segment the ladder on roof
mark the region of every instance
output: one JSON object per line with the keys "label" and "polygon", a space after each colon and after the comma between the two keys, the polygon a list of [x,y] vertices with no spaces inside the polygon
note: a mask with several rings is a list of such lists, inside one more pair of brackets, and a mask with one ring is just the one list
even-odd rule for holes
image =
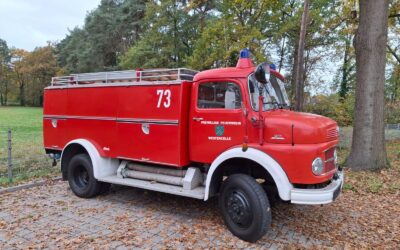
{"label": "ladder on roof", "polygon": [[192,81],[195,75],[199,72],[194,70],[183,68],[178,68],[176,69],[162,69],[140,70],[130,70],[120,71],[102,72],[73,74],[66,76],[52,77],[51,85],[83,84],[103,83],[105,84],[109,83],[128,82],[142,82],[155,81],[159,82],[170,81],[179,81],[183,80]]}

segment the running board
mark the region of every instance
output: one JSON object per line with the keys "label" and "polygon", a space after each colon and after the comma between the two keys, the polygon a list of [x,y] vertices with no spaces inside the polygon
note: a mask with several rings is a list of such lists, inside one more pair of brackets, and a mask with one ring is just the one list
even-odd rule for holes
{"label": "running board", "polygon": [[134,187],[139,188],[171,194],[198,199],[204,199],[205,195],[205,186],[200,186],[196,187],[190,190],[184,188],[180,186],[177,186],[150,181],[136,179],[128,178],[121,178],[116,175],[113,175],[104,177],[97,179],[100,181],[114,184]]}

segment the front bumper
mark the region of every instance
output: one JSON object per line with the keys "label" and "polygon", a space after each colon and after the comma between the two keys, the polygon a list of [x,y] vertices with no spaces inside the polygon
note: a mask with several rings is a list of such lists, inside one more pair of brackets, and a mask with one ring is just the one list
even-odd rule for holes
{"label": "front bumper", "polygon": [[310,205],[325,204],[333,202],[339,195],[342,189],[344,180],[344,175],[343,171],[337,171],[338,178],[334,179],[329,185],[323,188],[319,189],[303,189],[293,188],[291,191],[291,203],[300,204],[306,204]]}

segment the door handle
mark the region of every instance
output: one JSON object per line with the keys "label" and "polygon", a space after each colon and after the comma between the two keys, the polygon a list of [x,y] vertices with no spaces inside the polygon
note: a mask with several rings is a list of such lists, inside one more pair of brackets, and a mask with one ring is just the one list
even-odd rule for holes
{"label": "door handle", "polygon": [[204,119],[201,117],[193,117],[192,119],[196,121],[201,121]]}

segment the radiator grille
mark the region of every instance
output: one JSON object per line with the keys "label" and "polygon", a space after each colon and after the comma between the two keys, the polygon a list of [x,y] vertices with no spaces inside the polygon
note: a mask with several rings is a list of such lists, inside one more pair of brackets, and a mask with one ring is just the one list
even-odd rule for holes
{"label": "radiator grille", "polygon": [[328,141],[334,140],[338,138],[338,132],[337,128],[332,128],[327,130],[327,135],[326,137]]}
{"label": "radiator grille", "polygon": [[335,153],[335,148],[331,148],[325,152],[325,171],[323,172],[329,172],[335,169],[336,168],[335,161],[335,156],[334,151]]}

